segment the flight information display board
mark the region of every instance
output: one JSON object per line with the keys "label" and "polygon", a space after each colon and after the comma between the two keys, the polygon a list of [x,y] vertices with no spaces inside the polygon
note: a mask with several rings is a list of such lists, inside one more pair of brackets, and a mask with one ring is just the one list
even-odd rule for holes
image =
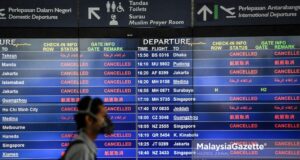
{"label": "flight information display board", "polygon": [[215,159],[274,158],[297,159],[300,155],[300,81],[300,36],[283,36],[281,37],[217,37],[203,38],[199,37],[163,38],[124,38],[38,39],[0,39],[1,64],[0,73],[1,102],[0,159],[45,159],[50,160],[59,158],[71,139],[77,136],[73,116],[76,111],[76,102],[83,96],[101,97],[104,101],[116,128],[114,135],[100,135],[96,141],[99,159]]}

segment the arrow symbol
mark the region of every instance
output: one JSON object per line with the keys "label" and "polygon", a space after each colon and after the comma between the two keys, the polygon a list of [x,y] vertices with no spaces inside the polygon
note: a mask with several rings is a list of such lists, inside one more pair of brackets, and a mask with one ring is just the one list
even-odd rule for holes
{"label": "arrow symbol", "polygon": [[100,11],[100,8],[98,7],[89,7],[88,10],[88,19],[92,19],[92,15],[93,16],[98,20],[100,19],[100,17],[96,12],[96,11]]}
{"label": "arrow symbol", "polygon": [[202,13],[203,13],[203,21],[207,21],[207,13],[212,14],[214,13],[205,5],[196,13],[199,15]]}

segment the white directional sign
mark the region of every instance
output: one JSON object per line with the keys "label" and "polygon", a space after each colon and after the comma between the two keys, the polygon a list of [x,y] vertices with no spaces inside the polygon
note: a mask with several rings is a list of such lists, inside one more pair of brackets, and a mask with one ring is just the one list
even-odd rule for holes
{"label": "white directional sign", "polygon": [[88,19],[90,19],[91,20],[93,16],[97,19],[98,19],[99,21],[100,17],[97,12],[98,11],[100,11],[100,7],[89,7],[88,10]]}
{"label": "white directional sign", "polygon": [[207,21],[207,13],[212,14],[214,13],[205,5],[196,13],[199,15],[203,14],[203,21]]}

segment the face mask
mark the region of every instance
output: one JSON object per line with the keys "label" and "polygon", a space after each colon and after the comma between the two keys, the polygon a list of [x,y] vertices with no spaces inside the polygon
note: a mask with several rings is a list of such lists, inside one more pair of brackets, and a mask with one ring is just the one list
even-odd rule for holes
{"label": "face mask", "polygon": [[96,129],[98,133],[108,134],[112,134],[114,129],[114,127],[110,118],[107,115],[103,118],[105,119],[99,119],[96,115],[91,112],[91,109],[93,100],[90,100],[89,105],[88,103],[88,108],[84,111],[78,111],[78,114],[87,114],[96,119],[96,120],[100,125],[101,123],[101,127],[97,128]]}
{"label": "face mask", "polygon": [[106,126],[101,129],[100,132],[100,133],[104,134],[108,134],[109,135],[113,133],[114,131],[114,126],[111,120],[108,116],[105,116],[105,120]]}

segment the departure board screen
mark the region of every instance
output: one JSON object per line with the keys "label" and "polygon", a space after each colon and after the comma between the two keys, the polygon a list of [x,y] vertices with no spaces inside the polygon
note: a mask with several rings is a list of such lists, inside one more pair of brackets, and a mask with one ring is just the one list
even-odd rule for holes
{"label": "departure board screen", "polygon": [[96,140],[98,150],[97,159],[125,160],[142,159],[190,160],[195,159],[272,159],[277,158],[298,159],[300,153],[300,36],[267,36],[265,37],[191,37],[169,38],[96,38],[64,39],[60,38],[44,39],[22,39],[0,38],[1,63],[0,74],[1,102],[0,159],[43,159],[51,160],[58,159],[73,138],[77,136],[73,115],[77,112],[76,104],[82,97],[88,95],[102,98],[111,118],[115,125],[115,133],[111,135],[99,135]]}

